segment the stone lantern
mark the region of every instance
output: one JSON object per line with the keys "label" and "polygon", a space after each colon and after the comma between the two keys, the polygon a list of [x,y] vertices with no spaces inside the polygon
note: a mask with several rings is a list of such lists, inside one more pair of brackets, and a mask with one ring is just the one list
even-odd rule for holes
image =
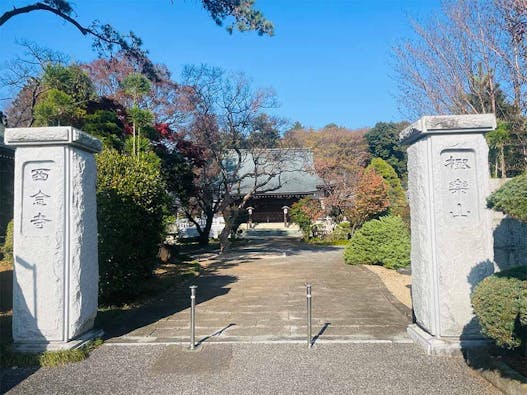
{"label": "stone lantern", "polygon": [[288,228],[288,223],[287,216],[289,208],[288,206],[284,206],[282,207],[284,218],[284,227]]}
{"label": "stone lantern", "polygon": [[251,229],[252,227],[252,216],[254,208],[252,207],[248,207],[247,209],[249,217],[248,224],[248,228]]}

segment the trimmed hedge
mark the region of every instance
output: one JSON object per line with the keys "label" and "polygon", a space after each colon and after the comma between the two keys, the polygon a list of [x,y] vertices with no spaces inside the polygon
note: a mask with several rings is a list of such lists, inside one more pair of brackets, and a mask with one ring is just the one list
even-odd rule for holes
{"label": "trimmed hedge", "polygon": [[365,223],[353,236],[345,249],[344,256],[345,262],[349,264],[368,264],[381,265],[391,269],[395,269],[410,265],[410,235],[407,227],[403,220],[397,216],[386,216],[379,219],[371,220]]}
{"label": "trimmed hedge", "polygon": [[496,210],[501,211],[516,219],[523,221],[527,221],[527,174],[523,174],[516,177],[507,182],[501,187],[490,195],[490,196],[487,200],[488,206]]}
{"label": "trimmed hedge", "polygon": [[100,272],[99,291],[100,301],[104,304],[112,304],[130,301],[141,292],[144,278],[150,276],[157,261],[156,254],[164,233],[168,199],[161,174],[160,161],[154,153],[142,153],[140,157],[120,154],[113,149],[106,149],[97,156],[98,175],[97,182],[97,211],[99,234],[99,266]]}
{"label": "trimmed hedge", "polygon": [[527,343],[527,267],[518,267],[489,276],[480,282],[475,288],[471,296],[472,306],[481,326],[482,333],[495,341],[498,346],[511,349]]}

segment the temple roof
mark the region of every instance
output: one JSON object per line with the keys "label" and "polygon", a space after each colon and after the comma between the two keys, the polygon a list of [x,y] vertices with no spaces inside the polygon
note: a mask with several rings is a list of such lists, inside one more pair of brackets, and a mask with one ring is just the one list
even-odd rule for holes
{"label": "temple roof", "polygon": [[[241,165],[238,172],[241,179],[240,188],[240,194],[245,194],[253,188],[255,184],[262,185],[256,189],[255,195],[314,194],[322,184],[322,180],[315,174],[314,169],[313,155],[310,149],[261,149],[257,150],[241,150]],[[236,168],[237,159],[234,159],[233,164]],[[234,158],[238,157],[234,152]]]}

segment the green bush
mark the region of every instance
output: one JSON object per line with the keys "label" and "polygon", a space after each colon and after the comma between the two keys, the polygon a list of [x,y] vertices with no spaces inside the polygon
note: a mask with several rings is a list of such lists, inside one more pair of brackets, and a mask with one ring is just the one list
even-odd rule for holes
{"label": "green bush", "polygon": [[381,176],[387,184],[388,190],[388,194],[390,205],[388,213],[392,215],[399,215],[408,225],[409,223],[408,202],[407,201],[405,192],[394,168],[386,161],[380,158],[376,157],[372,158],[368,168],[373,168],[377,174]]}
{"label": "green bush", "polygon": [[321,215],[322,211],[319,200],[315,199],[311,197],[306,197],[301,199],[297,202],[293,204],[289,212],[289,214],[293,222],[297,224],[302,232],[305,240],[309,239],[311,235],[313,225],[316,219]]}
{"label": "green bush", "polygon": [[5,239],[4,244],[2,249],[3,259],[6,262],[12,266],[14,262],[13,249],[13,235],[14,227],[13,220],[11,220],[8,224],[6,230]]}
{"label": "green bush", "polygon": [[355,232],[345,249],[344,256],[345,262],[349,264],[367,264],[382,265],[388,268],[395,269],[409,265],[410,261],[410,236],[407,227],[402,219],[397,216],[386,216],[379,219],[371,220],[365,223],[359,230]]}
{"label": "green bush", "polygon": [[490,195],[490,196],[487,200],[489,207],[507,214],[512,217],[523,221],[527,221],[527,174],[523,174],[516,177],[507,182],[501,187]]}
{"label": "green bush", "polygon": [[482,333],[495,341],[497,345],[509,349],[519,347],[522,343],[527,344],[527,267],[518,267],[489,276],[480,282],[475,288],[471,296],[472,306],[481,326]]}
{"label": "green bush", "polygon": [[330,241],[348,240],[348,235],[352,234],[351,224],[347,221],[344,221],[336,225],[332,233],[331,233],[327,236],[327,240]]}
{"label": "green bush", "polygon": [[100,280],[99,285],[101,303],[106,304],[122,303],[131,300],[140,293],[143,280],[151,274],[156,262],[156,254],[164,233],[168,199],[165,190],[160,168],[160,160],[152,153],[142,153],[140,157],[122,155],[111,149],[106,149],[97,156],[98,175],[97,184]]}

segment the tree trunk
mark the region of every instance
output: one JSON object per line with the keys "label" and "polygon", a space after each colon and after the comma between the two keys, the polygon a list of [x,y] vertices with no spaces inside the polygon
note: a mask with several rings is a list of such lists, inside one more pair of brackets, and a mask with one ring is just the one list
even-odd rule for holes
{"label": "tree trunk", "polygon": [[224,227],[221,232],[219,236],[220,246],[220,253],[223,254],[228,251],[231,245],[232,244],[230,240],[231,226],[226,223],[228,222],[226,222]]}
{"label": "tree trunk", "polygon": [[209,243],[209,237],[214,215],[212,213],[211,215],[207,214],[206,217],[206,222],[204,228],[199,231],[198,229],[199,235],[198,244],[201,246],[207,246]]}
{"label": "tree trunk", "polygon": [[136,156],[136,132],[135,121],[133,121],[132,124],[132,129],[133,133],[132,140],[132,147],[133,153],[132,151],[132,156]]}
{"label": "tree trunk", "polygon": [[504,149],[504,144],[501,144],[500,147],[500,154],[501,172],[501,178],[506,178],[506,167]]}
{"label": "tree trunk", "polygon": [[232,236],[237,219],[239,210],[237,207],[227,207],[223,212],[223,216],[225,221],[225,225],[221,232],[219,236],[220,244],[220,252],[222,253],[227,252],[231,245],[232,244],[230,240]]}

